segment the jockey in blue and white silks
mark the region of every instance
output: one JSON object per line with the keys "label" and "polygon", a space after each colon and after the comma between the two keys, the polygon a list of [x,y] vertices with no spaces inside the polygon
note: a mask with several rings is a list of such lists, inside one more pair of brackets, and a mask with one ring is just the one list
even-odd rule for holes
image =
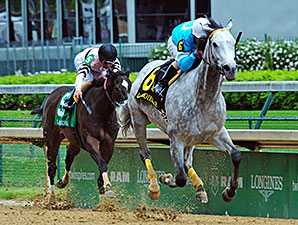
{"label": "jockey in blue and white silks", "polygon": [[[184,72],[191,68],[199,54],[198,50],[203,51],[205,46],[205,41],[207,37],[206,33],[201,26],[206,25],[210,25],[209,19],[205,18],[198,18],[198,19],[182,23],[174,28],[172,34],[169,38],[168,43],[168,49],[170,53],[175,59],[175,60],[165,73],[164,75],[154,88],[155,92],[162,97],[163,92],[167,86],[168,81],[176,74],[179,69]],[[197,42],[202,44],[198,46]]]}

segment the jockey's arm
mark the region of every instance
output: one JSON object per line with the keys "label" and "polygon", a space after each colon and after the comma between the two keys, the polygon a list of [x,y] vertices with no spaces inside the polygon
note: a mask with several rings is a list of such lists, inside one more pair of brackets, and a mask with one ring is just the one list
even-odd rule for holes
{"label": "jockey's arm", "polygon": [[84,63],[83,62],[82,66],[80,66],[78,70],[76,79],[75,84],[75,97],[79,98],[80,95],[82,98],[82,93],[81,88],[83,80],[83,78],[85,78],[90,72],[91,71],[89,66]]}
{"label": "jockey's arm", "polygon": [[191,68],[191,67],[195,61],[195,60],[198,55],[196,52],[197,51],[195,51],[191,53],[187,52],[178,52],[177,57],[177,62],[179,67],[183,72],[186,71]]}

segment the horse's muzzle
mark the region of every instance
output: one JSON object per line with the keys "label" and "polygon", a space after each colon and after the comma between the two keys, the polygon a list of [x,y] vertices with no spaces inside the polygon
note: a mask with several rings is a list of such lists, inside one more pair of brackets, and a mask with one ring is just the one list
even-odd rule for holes
{"label": "horse's muzzle", "polygon": [[232,67],[230,67],[230,66],[226,64],[226,65],[223,66],[222,69],[227,80],[230,81],[235,80],[237,71],[237,65]]}

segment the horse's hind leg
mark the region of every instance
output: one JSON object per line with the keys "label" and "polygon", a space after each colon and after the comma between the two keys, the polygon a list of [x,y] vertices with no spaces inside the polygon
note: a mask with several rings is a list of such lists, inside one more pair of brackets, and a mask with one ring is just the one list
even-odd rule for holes
{"label": "horse's hind leg", "polygon": [[159,198],[160,194],[160,188],[157,181],[157,176],[152,165],[151,160],[151,156],[149,148],[148,150],[146,131],[146,127],[149,122],[147,118],[142,112],[136,110],[132,112],[133,116],[132,117],[132,122],[135,136],[138,144],[140,148],[140,156],[148,171],[148,179],[150,180],[150,184],[148,190],[148,195],[149,195],[151,199],[156,200]]}
{"label": "horse's hind leg", "polygon": [[69,182],[70,177],[69,175],[70,169],[76,155],[80,152],[80,148],[78,144],[77,143],[73,144],[71,142],[67,149],[67,152],[65,160],[65,173],[62,179],[59,179],[57,183],[57,187],[60,188],[64,188]]}
{"label": "horse's hind leg", "polygon": [[230,186],[229,188],[227,187],[222,194],[222,197],[224,201],[229,202],[233,200],[236,194],[236,190],[238,186],[239,166],[241,161],[241,152],[234,146],[226,129],[224,127],[219,134],[219,135],[213,137],[213,138],[210,142],[223,151],[228,152],[232,159],[233,164],[233,168],[232,175],[230,182]]}
{"label": "horse's hind leg", "polygon": [[47,151],[48,169],[48,175],[50,183],[49,194],[50,194],[49,198],[51,202],[53,200],[55,199],[54,190],[54,179],[56,172],[57,167],[56,165],[56,161],[59,149],[60,144],[64,136],[62,136],[58,133],[50,133],[52,134],[46,133],[45,138],[46,136],[47,141],[46,143],[47,147]]}

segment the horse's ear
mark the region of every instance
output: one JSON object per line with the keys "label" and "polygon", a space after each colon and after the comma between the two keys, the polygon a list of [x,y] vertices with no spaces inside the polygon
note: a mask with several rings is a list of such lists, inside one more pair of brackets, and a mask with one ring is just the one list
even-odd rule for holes
{"label": "horse's ear", "polygon": [[227,24],[227,27],[225,27],[229,30],[231,30],[233,25],[232,20],[233,19],[230,19]]}
{"label": "horse's ear", "polygon": [[128,64],[125,72],[127,77],[129,78],[130,73],[131,71],[130,64]]}

